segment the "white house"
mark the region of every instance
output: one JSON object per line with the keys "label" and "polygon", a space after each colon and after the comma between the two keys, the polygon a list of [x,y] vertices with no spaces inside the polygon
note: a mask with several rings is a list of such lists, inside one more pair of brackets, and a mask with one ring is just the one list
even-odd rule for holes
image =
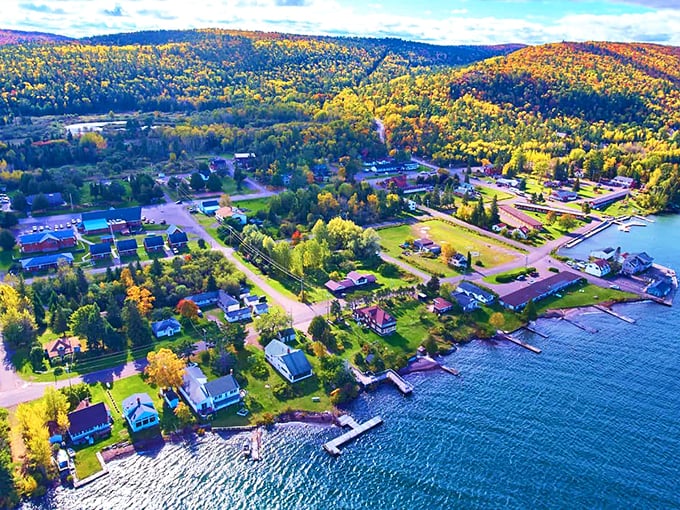
{"label": "white house", "polygon": [[292,383],[299,381],[312,376],[313,374],[312,368],[304,353],[298,349],[293,349],[278,340],[272,340],[265,348],[265,358],[285,379]]}
{"label": "white house", "polygon": [[152,400],[147,393],[136,393],[123,400],[122,405],[123,414],[132,431],[135,432],[155,426],[159,424],[159,415],[155,408]]}
{"label": "white house", "polygon": [[208,382],[205,375],[198,366],[191,366],[186,368],[183,378],[183,383],[179,390],[182,395],[193,410],[202,417],[213,413],[230,405],[237,404],[240,400],[240,388],[234,376],[230,374]]}
{"label": "white house", "polygon": [[413,211],[417,210],[418,205],[414,200],[410,200],[410,198],[407,202],[407,207],[409,211]]}
{"label": "white house", "polygon": [[168,319],[152,323],[151,327],[154,334],[156,338],[167,337],[173,336],[181,332],[181,324],[174,318]]}
{"label": "white house", "polygon": [[495,301],[495,295],[469,282],[465,281],[461,281],[458,285],[456,291],[463,293],[473,298],[482,303],[487,305]]}
{"label": "white house", "polygon": [[457,253],[449,259],[449,265],[453,267],[460,268],[467,268],[467,257],[461,253]]}
{"label": "white house", "polygon": [[615,185],[627,188],[630,188],[634,183],[635,182],[633,178],[622,176],[616,176],[611,182]]}
{"label": "white house", "polygon": [[600,250],[595,250],[590,253],[590,257],[594,259],[602,259],[608,261],[614,259],[616,254],[616,250],[611,247],[607,247]]}
{"label": "white house", "polygon": [[607,261],[603,259],[596,259],[587,263],[584,270],[587,273],[599,277],[603,277],[611,272],[611,268]]}

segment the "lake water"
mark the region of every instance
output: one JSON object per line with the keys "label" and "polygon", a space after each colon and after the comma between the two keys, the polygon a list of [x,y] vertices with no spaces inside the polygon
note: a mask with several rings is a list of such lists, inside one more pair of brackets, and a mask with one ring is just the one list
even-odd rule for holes
{"label": "lake water", "polygon": [[[448,357],[446,363],[462,371],[459,379],[443,372],[408,376],[416,391],[406,399],[389,386],[362,396],[347,409],[359,422],[380,414],[385,423],[344,448],[340,458],[331,458],[322,449],[322,443],[340,434],[337,428],[285,424],[263,434],[264,460],[257,464],[244,460],[239,454],[245,435],[223,436],[210,434],[191,445],[169,445],[153,455],[131,457],[110,463],[111,475],[77,491],[60,489],[41,508],[90,509],[271,509],[305,509],[584,508],[680,508],[680,356],[678,307],[669,308],[647,302],[620,306],[619,311],[638,320],[633,326],[599,312],[581,314],[578,321],[599,331],[593,335],[561,321],[540,320],[536,327],[550,336],[546,339],[528,334],[526,340],[544,350],[539,356],[508,343],[472,342]],[[658,218],[656,223],[621,235],[624,251],[646,250],[662,264],[680,268],[680,216]],[[618,245],[616,239],[600,239],[593,246]]]}

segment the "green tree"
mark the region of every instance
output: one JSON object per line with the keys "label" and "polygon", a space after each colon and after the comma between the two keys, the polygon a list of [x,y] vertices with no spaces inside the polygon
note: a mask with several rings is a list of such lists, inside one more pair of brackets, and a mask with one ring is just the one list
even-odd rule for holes
{"label": "green tree", "polygon": [[104,320],[101,315],[101,311],[98,305],[96,303],[80,306],[71,316],[69,322],[71,331],[76,335],[86,340],[87,345],[89,350],[98,350],[102,349],[104,336],[106,333],[106,326],[110,326]]}
{"label": "green tree", "polygon": [[16,240],[12,232],[8,230],[3,228],[4,229],[0,229],[0,247],[5,251],[11,251],[16,244]]}
{"label": "green tree", "polygon": [[497,200],[497,196],[494,195],[489,209],[488,220],[488,225],[492,226],[500,223],[500,218]]}
{"label": "green tree", "polygon": [[50,326],[54,333],[61,335],[65,333],[68,329],[69,325],[69,311],[62,307],[57,306],[51,316]]}
{"label": "green tree", "polygon": [[342,314],[342,308],[340,302],[337,300],[333,300],[330,305],[330,314],[334,316],[336,321],[337,321],[341,318]]}
{"label": "green tree", "polygon": [[207,181],[206,182],[206,186],[209,191],[216,192],[220,191],[222,188],[222,182],[219,176],[215,173],[211,173]]}
{"label": "green tree", "polygon": [[277,307],[270,309],[268,313],[259,317],[255,324],[255,328],[260,336],[259,340],[262,345],[266,345],[275,338],[276,334],[281,330],[291,326],[291,318],[284,311]]}
{"label": "green tree", "polygon": [[437,354],[439,349],[437,343],[436,339],[432,334],[428,335],[423,343],[423,347],[424,347],[428,354],[433,355]]}
{"label": "green tree", "polygon": [[191,175],[190,180],[190,187],[196,191],[204,190],[205,186],[205,182],[202,177],[200,173],[196,172]]}
{"label": "green tree", "polygon": [[527,321],[535,321],[538,316],[536,306],[533,300],[530,300],[525,307],[522,314],[523,319]]}
{"label": "green tree", "polygon": [[433,296],[437,295],[439,291],[440,285],[440,280],[435,276],[434,276],[430,278],[430,279],[426,284],[426,290],[428,294],[428,295]]}
{"label": "green tree", "polygon": [[128,340],[133,347],[137,347],[151,344],[153,341],[153,336],[149,322],[140,313],[137,304],[132,300],[126,299],[122,313],[125,333]]}
{"label": "green tree", "polygon": [[308,328],[308,332],[312,337],[313,341],[321,341],[325,333],[328,331],[329,327],[325,319],[321,316],[315,316],[310,323]]}
{"label": "green tree", "polygon": [[49,209],[49,202],[47,198],[44,193],[40,193],[34,197],[31,207],[32,211],[41,211]]}

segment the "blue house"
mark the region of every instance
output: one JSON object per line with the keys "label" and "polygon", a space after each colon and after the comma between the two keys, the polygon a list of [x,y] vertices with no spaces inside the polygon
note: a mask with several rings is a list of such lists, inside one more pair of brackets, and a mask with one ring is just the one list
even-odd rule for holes
{"label": "blue house", "polygon": [[225,312],[225,317],[227,321],[231,323],[249,320],[252,318],[252,313],[250,308],[240,308],[233,311]]}
{"label": "blue house", "polygon": [[213,216],[220,207],[218,200],[206,200],[200,202],[199,206],[199,210],[204,214],[209,216]]}
{"label": "blue house", "polygon": [[111,430],[111,417],[107,406],[102,402],[90,405],[86,400],[76,410],[68,413],[69,426],[68,433],[72,442],[76,444],[86,442],[93,443],[95,438],[109,434]]}
{"label": "blue house", "polygon": [[177,319],[173,318],[168,319],[152,323],[151,326],[153,332],[156,338],[167,337],[173,336],[181,332],[181,325]]}
{"label": "blue house", "polygon": [[123,414],[133,433],[142,430],[159,425],[159,415],[155,408],[152,400],[147,393],[138,393],[130,396],[123,400],[122,405]]}
{"label": "blue house", "polygon": [[37,272],[54,268],[55,270],[61,261],[69,264],[73,264],[74,258],[71,253],[59,253],[61,254],[48,255],[23,259],[20,260],[22,271]]}

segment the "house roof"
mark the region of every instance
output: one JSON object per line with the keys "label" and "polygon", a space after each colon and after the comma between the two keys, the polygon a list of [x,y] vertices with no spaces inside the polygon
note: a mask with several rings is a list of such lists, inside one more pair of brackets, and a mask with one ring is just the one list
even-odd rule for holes
{"label": "house roof", "polygon": [[506,304],[514,307],[523,305],[534,299],[556,290],[562,288],[583,278],[584,277],[568,271],[564,271],[514,292],[502,297],[502,301]]}
{"label": "house roof", "polygon": [[150,325],[154,334],[169,328],[175,329],[180,328],[181,330],[181,325],[177,319],[173,318],[169,318],[164,320],[155,322]]}
{"label": "house roof", "polygon": [[543,227],[543,225],[540,221],[533,218],[515,208],[504,204],[498,206],[500,211],[505,213],[519,221],[525,223],[533,228],[539,229]]}
{"label": "house roof", "polygon": [[595,198],[590,201],[592,207],[597,207],[603,204],[615,201],[620,199],[626,196],[630,193],[629,190],[624,190]]}
{"label": "house roof", "polygon": [[69,229],[69,230],[45,232],[34,233],[22,235],[18,237],[19,244],[24,245],[28,244],[41,243],[50,239],[54,240],[75,239],[76,237],[73,231]]}
{"label": "house roof", "polygon": [[229,206],[224,207],[220,207],[215,213],[217,217],[226,218],[230,217],[234,215],[245,215],[240,209]]}
{"label": "house roof", "polygon": [[596,259],[591,262],[591,263],[599,267],[600,269],[604,269],[609,268],[609,265],[607,261],[603,259]]}
{"label": "house roof", "polygon": [[174,233],[178,232],[182,232],[182,230],[177,226],[173,224],[166,229],[165,233],[168,235],[174,234]]}
{"label": "house roof", "polygon": [[132,422],[136,421],[148,415],[158,415],[152,400],[147,393],[136,393],[123,400],[122,405],[124,414],[127,419]]}
{"label": "house roof", "polygon": [[441,311],[449,309],[452,307],[452,303],[440,297],[436,297],[433,301],[435,311]]}
{"label": "house roof", "polygon": [[208,382],[204,386],[206,391],[209,395],[214,397],[237,390],[239,390],[239,386],[236,380],[233,375],[230,374]]}
{"label": "house roof", "polygon": [[245,307],[247,308],[241,308],[237,310],[233,311],[226,312],[226,317],[230,318],[241,319],[250,318],[252,314],[250,308]]}
{"label": "house roof", "polygon": [[476,303],[475,299],[461,292],[455,292],[450,295],[454,301],[464,309],[468,307],[471,303]]}
{"label": "house roof", "polygon": [[164,391],[164,395],[167,400],[171,402],[179,399],[179,397],[176,392],[171,388],[169,388]]}
{"label": "house roof", "polygon": [[312,369],[310,364],[304,353],[298,349],[293,349],[278,340],[272,340],[265,348],[265,353],[269,356],[280,358],[285,365],[291,375],[295,378],[309,373]]}
{"label": "house roof", "polygon": [[145,236],[143,241],[145,248],[152,248],[161,247],[165,244],[162,236],[158,235]]}
{"label": "house roof", "polygon": [[96,220],[100,219],[109,220],[122,220],[128,222],[137,222],[141,221],[141,209],[140,205],[135,207],[121,208],[120,209],[112,208],[104,210],[81,213],[81,218],[83,222],[90,220]]}
{"label": "house roof", "polygon": [[217,300],[219,296],[219,291],[211,291],[213,292],[208,292],[196,294],[195,295],[187,296],[185,299],[195,302],[209,301],[213,300]]}
{"label": "house roof", "polygon": [[347,274],[347,278],[353,282],[355,283],[357,281],[362,278],[366,279],[367,283],[373,283],[376,281],[376,277],[374,275],[370,274],[363,274],[356,271],[352,271]]}
{"label": "house roof", "polygon": [[[53,207],[61,205],[65,202],[61,193],[59,191],[54,193],[49,193],[43,194],[47,200],[50,207]],[[27,204],[32,207],[35,199],[41,194],[34,194],[26,196],[26,200]]]}
{"label": "house roof", "polygon": [[179,231],[181,232],[176,232],[168,235],[168,240],[170,244],[176,244],[187,243],[188,241],[187,233]]}
{"label": "house roof", "polygon": [[269,312],[269,308],[267,303],[258,302],[253,306],[253,310],[256,314],[261,315]]}
{"label": "house roof", "polygon": [[458,284],[458,288],[462,289],[465,292],[482,296],[486,300],[494,300],[495,296],[491,293],[467,281],[462,281]]}
{"label": "house roof", "polygon": [[432,245],[435,243],[433,241],[427,238],[421,238],[414,241],[414,245],[418,245],[424,247]]}
{"label": "house roof", "polygon": [[219,204],[218,200],[205,200],[200,203],[200,207],[203,208],[211,208],[216,207],[214,208],[219,208]]}
{"label": "house roof", "polygon": [[221,307],[228,307],[240,304],[236,299],[223,290],[218,290],[218,302]]}
{"label": "house roof", "polygon": [[116,242],[116,247],[118,251],[130,251],[137,250],[138,247],[137,240],[133,238],[134,239],[129,239],[121,240]]}
{"label": "house roof", "polygon": [[69,337],[67,338],[59,338],[46,344],[45,349],[49,358],[53,358],[61,355],[62,354],[71,354],[73,350],[81,346],[80,342],[77,337]]}
{"label": "house roof", "polygon": [[105,424],[109,422],[109,416],[107,406],[102,402],[96,404],[90,405],[69,413],[68,415],[69,423],[69,432],[72,436],[77,435],[94,427]]}
{"label": "house roof", "polygon": [[183,383],[182,387],[185,392],[194,403],[199,404],[209,396],[204,388],[204,384],[207,382],[207,378],[198,366],[186,367],[183,379]]}
{"label": "house roof", "polygon": [[640,260],[643,264],[652,264],[653,262],[653,257],[649,256],[646,252],[642,252],[638,253],[634,253],[630,254],[627,258],[636,258]]}
{"label": "house roof", "polygon": [[373,321],[380,326],[384,326],[391,323],[396,323],[396,319],[388,313],[377,306],[369,306],[356,310],[354,312],[369,318]]}
{"label": "house roof", "polygon": [[294,328],[290,327],[286,328],[279,331],[278,334],[281,338],[295,337],[296,336],[296,332]]}
{"label": "house roof", "polygon": [[61,253],[57,254],[54,254],[22,259],[20,261],[23,269],[38,268],[42,266],[55,264],[62,260],[64,260],[69,263],[73,263],[74,258],[72,253]]}
{"label": "house roof", "polygon": [[89,250],[91,255],[110,254],[111,252],[111,248],[110,244],[106,243],[97,243],[89,246]]}

